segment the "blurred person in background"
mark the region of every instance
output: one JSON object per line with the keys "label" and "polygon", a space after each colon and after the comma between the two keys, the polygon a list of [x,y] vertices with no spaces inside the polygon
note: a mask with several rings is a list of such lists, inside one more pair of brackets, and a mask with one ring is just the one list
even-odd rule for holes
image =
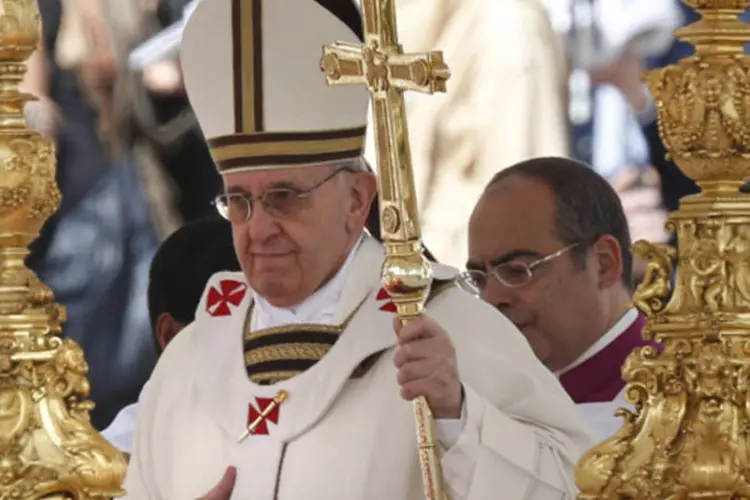
{"label": "blurred person in background", "polygon": [[[220,180],[184,91],[179,64],[175,60],[155,61],[146,67],[133,69],[130,63],[130,55],[135,48],[180,20],[186,7],[192,2],[188,0],[99,0],[105,5],[112,38],[115,42],[117,64],[120,75],[114,87],[116,118],[119,127],[118,138],[126,149],[130,150],[148,187],[157,186],[149,195],[155,217],[159,216],[157,200],[162,200],[177,218],[177,224],[214,214],[211,202],[221,187]],[[169,234],[176,226],[175,221],[163,216],[162,234]],[[168,190],[164,189],[165,183],[151,182],[153,176],[166,176]]]}
{"label": "blurred person in background", "polygon": [[[57,181],[63,196],[59,210],[42,229],[40,237],[33,245],[28,264],[53,290],[57,299],[69,312],[64,334],[80,343],[87,355],[92,400],[98,405],[92,415],[92,423],[102,429],[123,405],[135,399],[154,362],[155,356],[150,334],[145,298],[148,265],[158,243],[144,196],[132,163],[115,160],[102,133],[108,123],[103,101],[97,101],[91,89],[105,86],[113,76],[112,59],[108,56],[106,38],[102,38],[101,12],[94,1],[64,2],[57,0],[41,0],[39,4],[44,31],[40,49],[29,61],[29,72],[24,82],[24,89],[42,97],[39,102],[29,104],[26,110],[29,125],[49,135],[57,145]],[[96,46],[85,69],[69,66],[70,56],[82,46]]]}
{"label": "blurred person in background", "polygon": [[[673,0],[543,0],[552,24],[565,45],[570,67],[568,78],[568,116],[571,126],[571,155],[580,161],[594,166],[605,177],[614,175],[618,165],[611,165],[606,146],[612,145],[614,136],[621,140],[637,127],[627,107],[623,105],[622,97],[610,91],[605,85],[611,82],[601,78],[601,73],[611,71],[623,58],[632,54],[640,58],[663,53],[670,46],[673,30],[681,23],[681,14]],[[605,135],[616,128],[622,132],[604,138],[605,145],[597,144],[597,136]],[[634,156],[640,154],[637,149],[640,145],[631,141]]]}
{"label": "blurred person in background", "polygon": [[[592,141],[593,145],[593,168],[611,183],[620,197],[629,225],[633,241],[643,239],[659,243],[665,242],[669,239],[665,227],[667,215],[661,191],[661,180],[651,161],[650,150],[640,122],[654,110],[648,110],[640,115],[633,111],[625,94],[607,80],[606,73],[625,65],[633,56],[629,53],[619,57],[613,64],[600,66],[591,71],[592,80],[597,86],[595,92],[595,111]],[[646,262],[635,256],[633,268],[635,281],[640,281],[645,271]]]}
{"label": "blurred person in background", "polygon": [[[677,210],[681,197],[699,192],[694,181],[685,176],[673,161],[667,158],[667,152],[660,137],[655,111],[650,93],[640,77],[644,71],[661,68],[678,63],[682,59],[692,56],[695,51],[691,44],[671,36],[665,50],[649,54],[625,53],[611,64],[598,68],[594,76],[598,83],[611,86],[617,89],[629,104],[641,127],[648,150],[650,161],[658,174],[660,191],[664,206],[667,211]],[[678,27],[686,26],[699,20],[700,16],[694,9],[679,0],[670,0],[673,9],[677,12]],[[740,19],[744,22],[750,22],[750,11],[740,14]],[[676,243],[676,237],[671,235],[672,243]],[[746,44],[745,53],[749,53],[749,48]]]}
{"label": "blurred person in background", "polygon": [[55,140],[58,150],[58,183],[64,197],[59,211],[52,217],[33,246],[29,264],[54,291],[58,301],[68,308],[68,321],[64,333],[82,344],[90,367],[91,397],[97,406],[91,417],[95,426],[102,430],[122,407],[135,401],[156,360],[145,299],[149,264],[159,242],[185,221],[210,213],[209,201],[218,190],[219,180],[180,87],[172,73],[172,86],[164,84],[164,72],[159,79],[131,72],[125,62],[131,47],[178,16],[179,6],[130,0],[39,0],[45,35],[39,51],[32,57],[24,86],[42,99],[27,106],[26,113],[31,126],[40,129]]}
{"label": "blurred person in background", "polygon": [[[614,187],[621,199],[634,241],[645,238],[651,241],[662,242],[668,239],[664,229],[666,214],[661,197],[659,178],[651,164],[650,149],[640,123],[645,117],[637,115],[629,105],[630,95],[614,84],[610,74],[623,70],[631,59],[664,53],[671,43],[673,30],[681,23],[681,13],[672,0],[545,0],[553,25],[565,43],[571,64],[569,79],[569,118],[571,126],[571,156],[590,165]],[[644,263],[637,258],[633,267],[635,279],[640,279],[644,271]]]}
{"label": "blurred person in background", "polygon": [[[538,0],[397,0],[399,38],[406,52],[442,51],[451,72],[447,93],[430,96],[411,92],[406,94],[412,157],[422,217],[424,240],[440,261],[460,267],[466,260],[466,220],[486,184],[500,165],[507,165],[538,156],[567,154],[568,133],[565,112],[567,74],[561,44],[554,34],[544,9]],[[376,166],[372,126],[369,130],[366,157]]]}

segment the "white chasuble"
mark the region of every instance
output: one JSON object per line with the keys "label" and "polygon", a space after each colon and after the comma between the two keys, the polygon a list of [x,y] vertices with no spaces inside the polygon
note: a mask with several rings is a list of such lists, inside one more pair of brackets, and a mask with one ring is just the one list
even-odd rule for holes
{"label": "white chasuble", "polygon": [[[381,244],[366,236],[346,269],[330,326],[302,324],[245,332],[249,311],[254,309],[251,290],[240,273],[221,273],[211,278],[193,323],[177,336],[162,355],[143,396],[125,488],[130,499],[183,500],[199,498],[217,483],[227,466],[235,466],[238,471],[233,500],[419,500],[423,498],[411,404],[401,399],[393,359],[396,341],[392,305],[380,289],[380,271],[384,255]],[[524,338],[503,315],[453,286],[433,295],[426,312],[447,330],[456,348],[460,374],[467,396],[459,433],[447,449],[441,449],[444,475],[452,500],[574,499],[572,476],[577,459],[593,442],[578,411],[555,378],[536,359]],[[267,350],[273,336],[289,335],[284,349],[298,348],[296,363],[277,363],[273,348]],[[339,335],[321,359],[309,363],[309,336]],[[263,420],[250,436],[240,440],[250,420]],[[254,355],[244,356],[242,344],[255,343]],[[275,407],[271,402],[282,390],[288,396]],[[301,371],[288,379],[280,372]]]}

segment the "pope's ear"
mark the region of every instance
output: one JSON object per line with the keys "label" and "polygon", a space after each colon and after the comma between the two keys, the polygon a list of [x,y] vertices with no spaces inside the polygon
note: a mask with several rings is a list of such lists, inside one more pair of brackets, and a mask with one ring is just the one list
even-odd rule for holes
{"label": "pope's ear", "polygon": [[352,174],[351,184],[353,199],[352,210],[353,214],[365,221],[369,213],[372,204],[377,193],[377,180],[374,174],[367,172],[360,172]]}

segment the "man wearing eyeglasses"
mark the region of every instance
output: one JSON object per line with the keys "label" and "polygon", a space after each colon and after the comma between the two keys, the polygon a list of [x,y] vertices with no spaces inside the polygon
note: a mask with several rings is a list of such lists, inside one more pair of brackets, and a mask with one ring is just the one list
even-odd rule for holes
{"label": "man wearing eyeglasses", "polygon": [[366,500],[420,500],[424,496],[410,399],[423,394],[435,416],[438,447],[447,492],[452,500],[558,500],[575,496],[572,474],[579,455],[592,443],[577,409],[510,322],[487,305],[452,285],[457,272],[435,265],[436,282],[427,300],[427,314],[403,326],[396,322],[394,305],[379,284],[385,249],[363,229],[376,191],[376,180],[362,162],[369,95],[363,87],[328,87],[320,68],[323,44],[336,40],[360,43],[362,19],[352,0],[209,0],[200,2],[186,24],[180,52],[186,90],[224,182],[225,192],[215,201],[218,211],[231,222],[234,245],[243,272],[216,274],[209,282],[194,319],[164,352],[142,396],[131,461],[124,486],[131,499]]}
{"label": "man wearing eyeglasses", "polygon": [[472,214],[469,231],[469,262],[460,283],[507,316],[525,335],[538,358],[554,373],[573,400],[580,405],[602,439],[610,436],[623,422],[613,416],[614,408],[627,405],[622,395],[625,384],[621,378],[621,366],[635,347],[645,344],[641,334],[645,318],[629,304],[633,287],[629,229],[619,198],[608,182],[586,165],[569,159],[551,157],[534,159],[515,165],[498,173],[488,185]]}

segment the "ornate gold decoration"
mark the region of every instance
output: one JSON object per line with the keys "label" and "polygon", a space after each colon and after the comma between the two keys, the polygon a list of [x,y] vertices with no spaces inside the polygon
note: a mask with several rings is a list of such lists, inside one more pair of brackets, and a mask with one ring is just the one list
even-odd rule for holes
{"label": "ornate gold decoration", "polygon": [[299,359],[303,360],[318,361],[324,357],[328,352],[332,345],[312,342],[296,342],[260,347],[246,352],[244,356],[246,365],[251,365],[275,361],[297,360]]}
{"label": "ornate gold decoration", "polygon": [[53,302],[53,293],[24,264],[28,246],[38,234],[43,223],[58,207],[61,197],[55,181],[54,147],[49,140],[26,127],[23,112],[24,104],[35,97],[19,92],[19,85],[27,69],[25,62],[37,46],[40,34],[39,12],[36,0],[0,0],[0,498],[29,500],[57,498],[75,498],[79,500],[120,496],[126,465],[125,458],[101,437],[90,424],[89,413],[94,405],[84,399],[90,390],[86,375],[88,368],[81,349],[74,341],[58,337],[65,318],[64,309]]}
{"label": "ornate gold decoration", "polygon": [[[382,277],[384,285],[396,306],[399,318],[404,322],[422,314],[432,280],[432,268],[422,253],[421,232],[409,142],[403,92],[408,90],[426,93],[444,92],[450,74],[440,51],[423,54],[405,54],[398,42],[394,0],[361,0],[365,38],[364,45],[337,43],[324,47],[321,65],[329,85],[350,84],[365,84],[371,93],[377,151],[379,196],[383,237],[386,253]],[[428,500],[442,500],[447,498],[434,436],[434,419],[424,396],[414,399],[414,416],[417,429],[418,448],[425,495]]]}
{"label": "ornate gold decoration", "polygon": [[669,298],[671,291],[670,282],[674,268],[673,263],[676,257],[676,251],[672,246],[665,244],[654,244],[641,240],[634,243],[631,250],[634,255],[646,261],[647,264],[643,279],[636,289],[633,302],[634,306],[641,310],[649,317],[653,317],[657,313],[661,311]]}
{"label": "ornate gold decoration", "polygon": [[[750,195],[741,194],[738,189],[750,175],[750,63],[742,48],[750,38],[750,28],[736,18],[748,5],[747,0],[690,0],[690,4],[703,16],[701,20],[676,32],[681,39],[694,43],[697,54],[672,66],[645,74],[656,103],[662,140],[679,167],[701,187],[701,193],[681,200],[680,208],[670,216],[666,229],[677,233],[678,249],[637,241],[632,250],[649,262],[644,282],[637,288],[633,302],[649,317],[643,336],[660,342],[661,352],[651,346],[635,349],[622,368],[628,398],[637,411],[618,410],[625,423],[615,435],[583,455],[575,478],[581,491],[578,499],[725,500],[750,499]],[[678,264],[673,290],[670,285],[675,260]]]}

